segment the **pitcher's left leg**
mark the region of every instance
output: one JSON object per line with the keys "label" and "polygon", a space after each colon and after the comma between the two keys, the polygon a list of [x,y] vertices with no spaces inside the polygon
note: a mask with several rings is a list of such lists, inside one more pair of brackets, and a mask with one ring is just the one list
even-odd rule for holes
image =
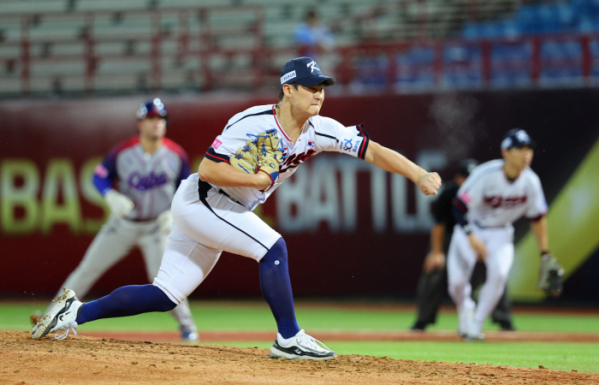
{"label": "pitcher's left leg", "polygon": [[[150,227],[147,234],[142,235],[138,240],[138,244],[142,252],[146,266],[146,268],[150,282],[157,276],[162,260],[163,254],[166,248],[170,232],[166,233],[158,227]],[[171,311],[172,315],[178,322],[182,340],[189,341],[197,341],[199,337],[197,332],[197,328],[193,319],[189,306],[189,301],[186,299]]]}

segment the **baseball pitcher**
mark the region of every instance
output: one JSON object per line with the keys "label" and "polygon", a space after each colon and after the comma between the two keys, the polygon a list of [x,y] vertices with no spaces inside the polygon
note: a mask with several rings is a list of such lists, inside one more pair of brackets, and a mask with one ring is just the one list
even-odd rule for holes
{"label": "baseball pitcher", "polygon": [[323,75],[316,62],[308,57],[292,59],[282,68],[279,104],[253,107],[234,116],[213,143],[199,167],[199,171],[182,182],[173,199],[172,208],[174,224],[159,272],[152,285],[122,287],[102,299],[82,304],[71,290],[67,290],[32,331],[32,338],[39,338],[51,331],[65,330],[61,337],[80,324],[102,318],[132,315],[152,311],[165,311],[182,302],[208,275],[224,251],[254,259],[258,263],[261,292],[271,308],[279,332],[270,351],[273,357],[294,359],[329,360],[336,358],[336,354],[300,329],[295,315],[293,298],[288,269],[288,251],[283,237],[251,211],[262,203],[309,158],[325,151],[338,152],[363,159],[385,170],[403,175],[416,183],[424,194],[436,194],[441,182],[438,174],[425,171],[401,155],[370,140],[362,125],[345,126],[337,121],[319,115],[325,96],[325,87],[335,85],[335,79]]}

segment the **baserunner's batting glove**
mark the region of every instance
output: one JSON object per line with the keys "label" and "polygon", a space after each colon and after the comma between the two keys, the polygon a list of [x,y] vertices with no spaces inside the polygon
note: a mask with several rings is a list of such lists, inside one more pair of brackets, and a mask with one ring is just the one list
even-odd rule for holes
{"label": "baserunner's batting glove", "polygon": [[258,149],[258,171],[264,172],[268,174],[271,180],[271,184],[265,189],[262,191],[267,191],[272,188],[278,179],[280,166],[284,159],[284,154],[281,142],[276,129],[271,129],[261,134],[261,145]]}
{"label": "baserunner's batting glove", "polygon": [[113,214],[118,216],[122,218],[126,217],[134,208],[134,204],[132,200],[128,197],[120,193],[113,189],[109,189],[105,194],[104,198],[110,209]]}
{"label": "baserunner's batting glove", "polygon": [[547,253],[542,256],[540,265],[538,289],[543,290],[548,296],[558,297],[560,296],[563,288],[563,281],[564,269],[558,262],[556,257],[549,253]]}

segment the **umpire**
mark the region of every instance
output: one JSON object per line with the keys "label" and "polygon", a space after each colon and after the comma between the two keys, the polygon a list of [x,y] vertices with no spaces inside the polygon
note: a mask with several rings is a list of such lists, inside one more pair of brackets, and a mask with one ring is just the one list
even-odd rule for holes
{"label": "umpire", "polygon": [[[459,188],[473,169],[478,165],[474,159],[467,159],[460,162],[459,169],[453,180],[444,184],[441,193],[433,205],[433,215],[435,219],[435,224],[431,231],[430,239],[431,245],[431,250],[425,258],[423,272],[419,280],[417,288],[417,299],[418,311],[417,320],[410,330],[419,331],[424,331],[429,324],[434,324],[441,301],[446,294],[448,285],[445,259],[455,224],[451,209],[453,200],[456,196]],[[511,302],[507,298],[507,287],[496,308],[492,314],[492,321],[500,325],[502,331],[515,331],[511,321]],[[485,282],[486,270],[484,263],[477,263],[472,276],[471,285],[475,289]]]}

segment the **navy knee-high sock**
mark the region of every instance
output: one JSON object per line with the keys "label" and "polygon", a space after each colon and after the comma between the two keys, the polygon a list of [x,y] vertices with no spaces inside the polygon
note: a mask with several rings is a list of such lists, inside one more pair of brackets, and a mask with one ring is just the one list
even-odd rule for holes
{"label": "navy knee-high sock", "polygon": [[76,323],[81,324],[99,319],[117,317],[131,316],[149,312],[160,312],[169,311],[175,308],[176,304],[168,298],[162,290],[155,286],[149,285],[130,286],[126,286],[118,288],[108,295],[97,300],[86,303],[80,308]]}
{"label": "navy knee-high sock", "polygon": [[284,240],[280,238],[260,261],[259,265],[260,285],[263,296],[269,305],[276,321],[279,333],[285,338],[290,338],[299,332],[298,324],[295,315],[293,297],[288,268],[287,246]]}

